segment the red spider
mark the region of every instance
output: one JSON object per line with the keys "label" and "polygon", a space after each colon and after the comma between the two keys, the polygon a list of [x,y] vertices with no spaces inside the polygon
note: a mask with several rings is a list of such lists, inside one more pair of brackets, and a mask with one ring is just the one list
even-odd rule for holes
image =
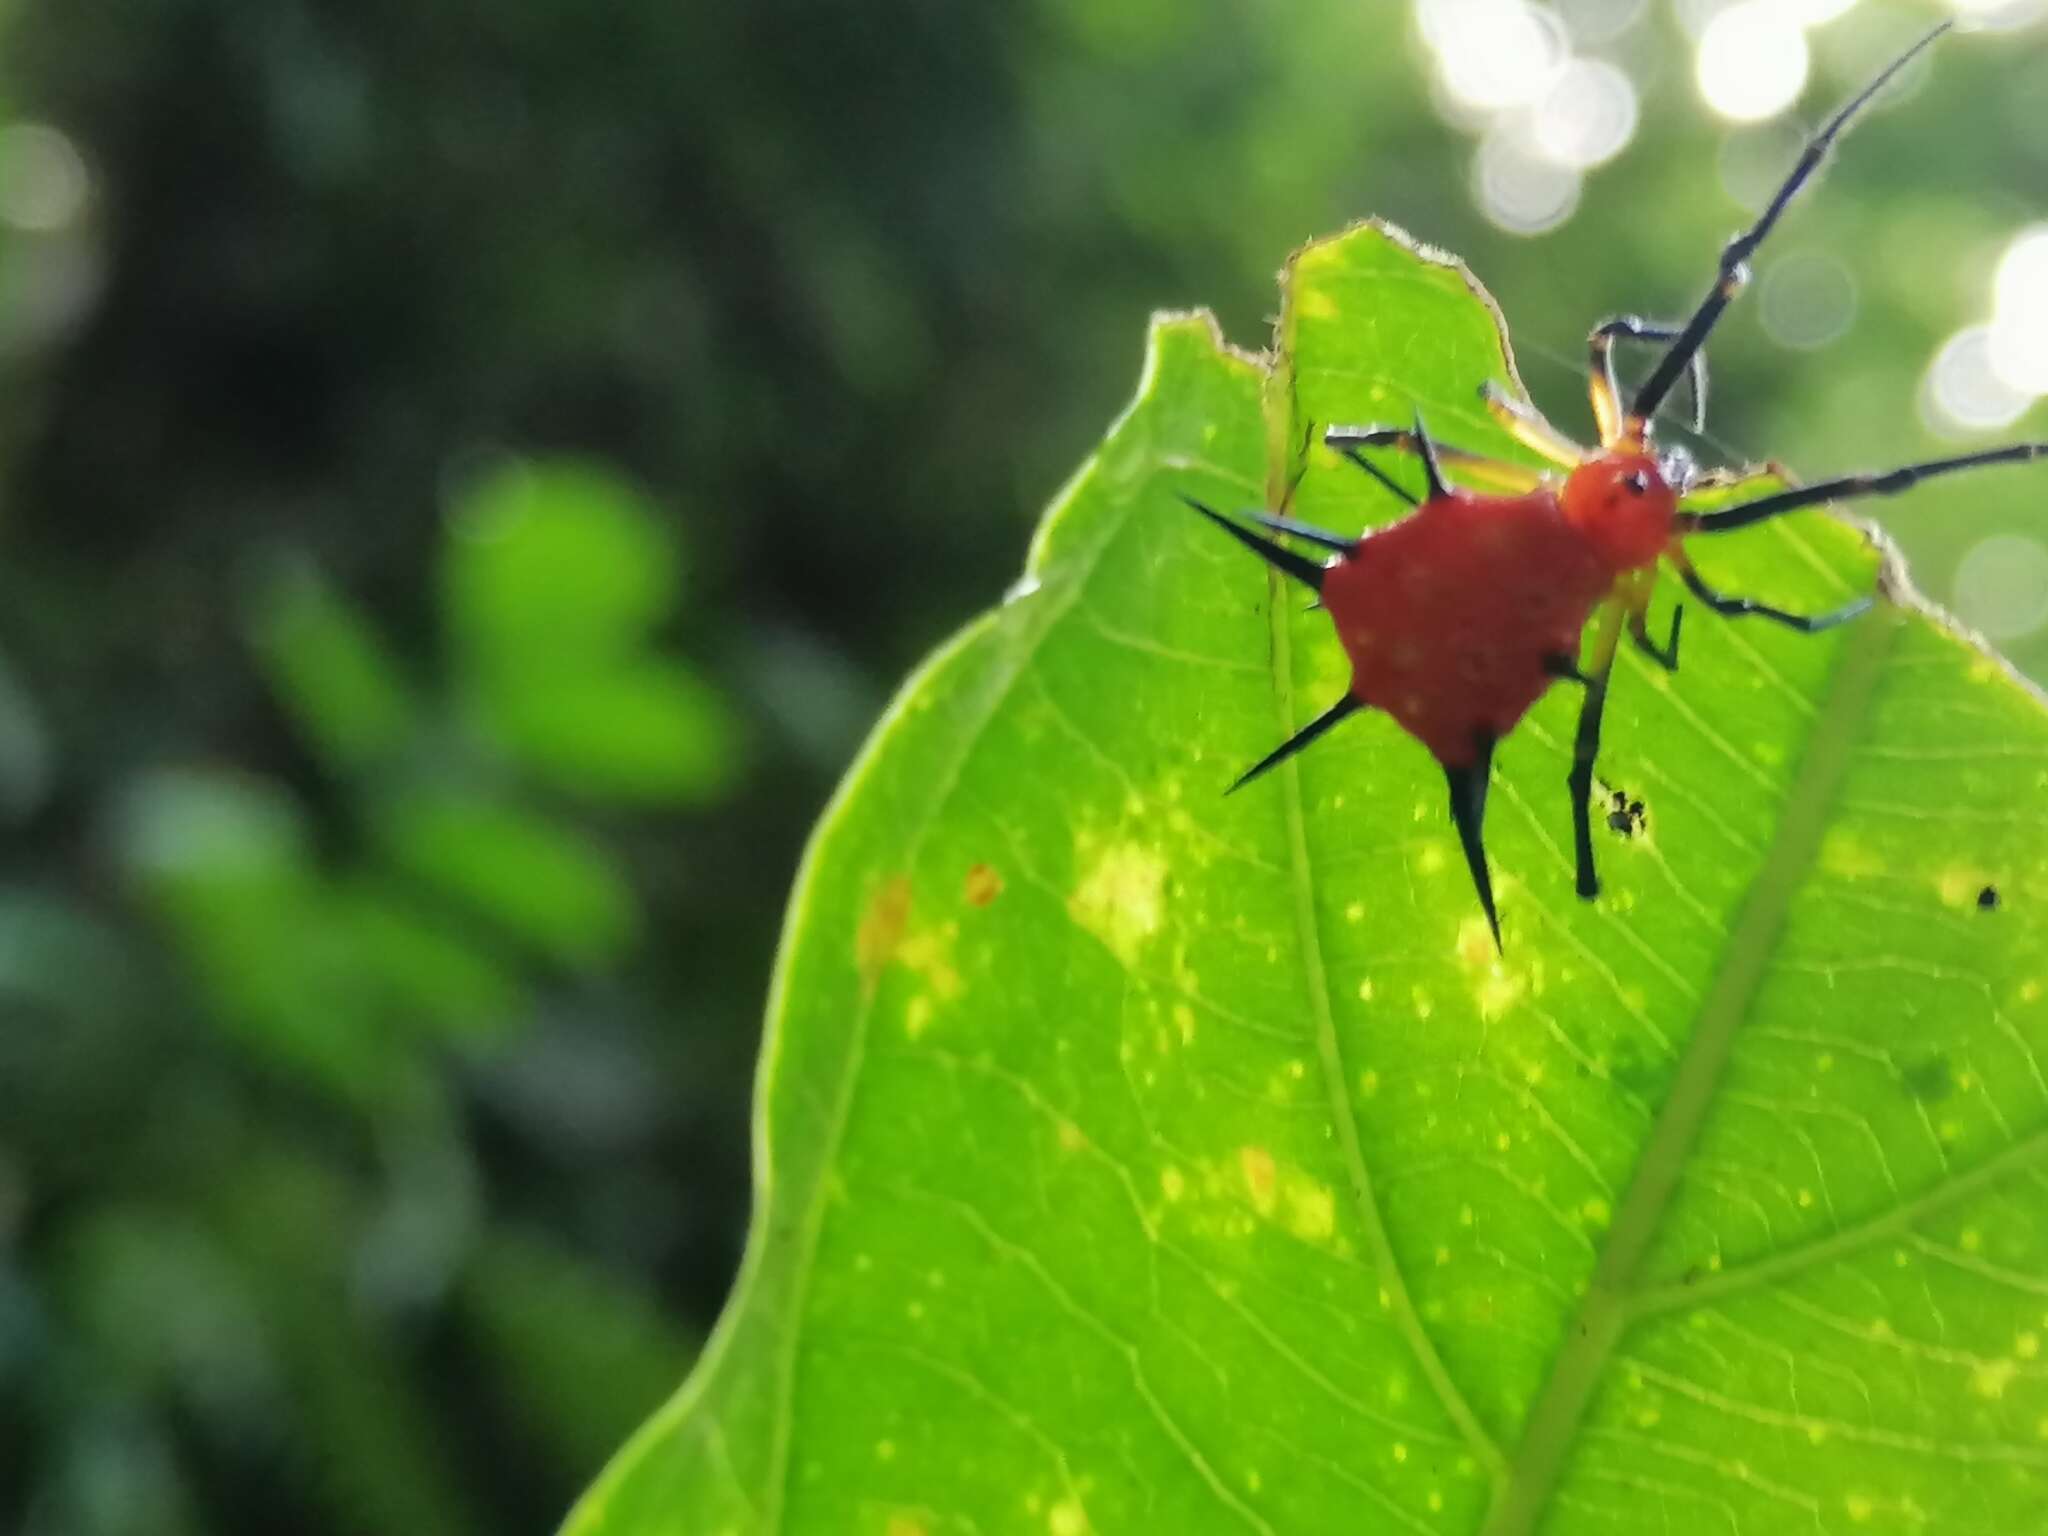
{"label": "red spider", "polygon": [[[1334,553],[1322,565],[1187,497],[1188,503],[1280,571],[1316,591],[1354,668],[1350,689],[1336,704],[1240,777],[1233,791],[1295,754],[1349,715],[1369,706],[1383,710],[1430,751],[1446,772],[1452,817],[1497,948],[1500,930],[1483,843],[1483,822],[1493,749],[1556,680],[1584,686],[1570,774],[1578,894],[1597,896],[1589,803],[1609,678],[1622,633],[1666,669],[1676,671],[1683,607],[1675,609],[1662,647],[1649,634],[1648,615],[1659,560],[1668,561],[1696,599],[1725,617],[1761,616],[1809,634],[1831,628],[1869,609],[1868,597],[1826,614],[1800,615],[1715,590],[1700,577],[1683,546],[1687,535],[1723,533],[1831,500],[1899,493],[1935,474],[2048,455],[2048,444],[2023,443],[1785,490],[1708,513],[1685,511],[1681,498],[1725,479],[1698,473],[1683,451],[1657,452],[1653,417],[1681,376],[1691,370],[1696,411],[1704,405],[1703,343],[1750,276],[1747,262],[1858,110],[1951,24],[1941,25],[1914,44],[1822,127],[1755,223],[1724,246],[1714,287],[1682,326],[1626,317],[1605,321],[1590,334],[1591,396],[1601,447],[1591,453],[1565,440],[1531,409],[1487,386],[1485,404],[1515,438],[1562,470],[1545,474],[1433,443],[1418,417],[1413,427],[1332,427],[1324,439],[1414,509],[1395,523],[1355,538],[1259,511],[1245,514],[1264,529]],[[1611,354],[1617,337],[1662,344],[1666,350],[1626,406]],[[1397,449],[1420,457],[1428,490],[1420,504],[1364,455],[1367,448]],[[1445,482],[1445,463],[1495,488],[1484,493]],[[1589,621],[1594,628],[1584,664],[1580,646]]]}

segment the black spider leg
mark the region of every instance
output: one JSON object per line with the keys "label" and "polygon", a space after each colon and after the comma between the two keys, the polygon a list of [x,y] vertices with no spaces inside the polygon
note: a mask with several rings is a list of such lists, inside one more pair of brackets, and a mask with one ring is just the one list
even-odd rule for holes
{"label": "black spider leg", "polygon": [[[1602,322],[1588,337],[1589,358],[1594,376],[1595,410],[1604,438],[1611,420],[1618,429],[1622,388],[1615,361],[1613,344],[1617,339],[1668,344],[1681,339],[1682,327],[1626,314]],[[1691,430],[1703,433],[1706,422],[1708,382],[1705,352],[1696,350],[1689,363],[1692,403]]]}
{"label": "black spider leg", "polygon": [[1830,501],[1899,494],[1932,477],[1975,468],[2048,457],[2048,443],[2021,443],[1908,465],[1886,472],[1855,475],[1803,486],[1718,511],[1693,515],[1683,532],[1713,534],[1743,528],[1798,509]]}
{"label": "black spider leg", "polygon": [[1193,498],[1181,494],[1180,499],[1195,511],[1208,519],[1277,570],[1320,594],[1326,568],[1248,529]]}
{"label": "black spider leg", "polygon": [[[1324,435],[1324,444],[1370,469],[1358,454],[1363,448],[1385,448],[1409,454],[1420,454],[1420,442],[1413,428],[1378,425],[1360,426],[1331,426]],[[1503,482],[1511,489],[1529,490],[1540,481],[1540,472],[1432,439],[1432,444],[1440,466],[1447,464],[1478,479]],[[1416,499],[1401,491],[1402,498],[1414,506]]]}
{"label": "black spider leg", "polygon": [[1575,734],[1573,761],[1567,780],[1572,803],[1577,893],[1583,899],[1592,900],[1600,890],[1594,859],[1591,825],[1591,799],[1594,768],[1600,745],[1601,729],[1614,652],[1608,649],[1605,664],[1585,679],[1585,692]]}
{"label": "black spider leg", "polygon": [[1661,649],[1649,635],[1647,612],[1632,612],[1629,618],[1629,635],[1638,648],[1667,671],[1674,673],[1678,670],[1680,636],[1684,610],[1682,604],[1674,608],[1668,639]]}
{"label": "black spider leg", "polygon": [[1722,313],[1750,279],[1748,261],[1819,166],[1848,122],[1915,57],[1955,24],[1946,21],[1932,29],[1897,58],[1828,121],[1810,143],[1754,224],[1728,242],[1720,256],[1717,280],[1633,398],[1629,408],[1630,424],[1640,433],[1703,345]]}
{"label": "black spider leg", "polygon": [[1483,826],[1495,740],[1483,731],[1475,737],[1475,760],[1463,766],[1445,765],[1451,818],[1457,830],[1480,903],[1499,954],[1504,953],[1490,874],[1483,844]]}
{"label": "black spider leg", "polygon": [[1355,696],[1347,693],[1335,704],[1246,771],[1225,791],[1226,795],[1233,793],[1308,746],[1334,726],[1365,706]]}
{"label": "black spider leg", "polygon": [[1857,618],[1874,605],[1874,599],[1866,596],[1837,609],[1816,615],[1797,614],[1745,597],[1725,594],[1709,586],[1686,557],[1674,555],[1673,561],[1687,587],[1700,601],[1718,614],[1731,618],[1754,616],[1770,619],[1802,633],[1816,634]]}
{"label": "black spider leg", "polygon": [[[1337,450],[1412,508],[1419,499],[1401,487],[1374,463],[1364,457],[1362,449],[1367,446],[1395,448],[1416,455],[1423,465],[1428,499],[1433,500],[1448,494],[1435,442],[1428,436],[1418,407],[1413,427],[1408,429],[1375,427],[1364,428],[1332,427],[1325,435],[1325,445]],[[1480,461],[1478,455],[1470,455],[1474,461]]]}

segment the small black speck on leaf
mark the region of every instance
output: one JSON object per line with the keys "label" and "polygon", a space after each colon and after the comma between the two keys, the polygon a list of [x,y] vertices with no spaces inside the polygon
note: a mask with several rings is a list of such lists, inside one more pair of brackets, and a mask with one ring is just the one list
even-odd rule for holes
{"label": "small black speck on leaf", "polygon": [[1612,831],[1623,837],[1630,837],[1643,828],[1646,821],[1646,808],[1640,799],[1631,800],[1624,792],[1616,791],[1612,796],[1612,809],[1606,817],[1607,824]]}
{"label": "small black speck on leaf", "polygon": [[1994,911],[2001,905],[2001,897],[1997,887],[1987,884],[1979,892],[1976,899],[1976,905],[1980,911]]}

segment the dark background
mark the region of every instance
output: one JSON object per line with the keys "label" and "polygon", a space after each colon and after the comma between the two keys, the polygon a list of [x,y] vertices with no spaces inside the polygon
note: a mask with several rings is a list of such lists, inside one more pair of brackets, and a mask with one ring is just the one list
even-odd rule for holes
{"label": "dark background", "polygon": [[[808,827],[897,679],[1014,578],[1034,516],[1130,394],[1150,309],[1210,304],[1239,344],[1261,344],[1287,249],[1373,211],[1465,256],[1502,301],[1537,399],[1582,433],[1581,336],[1604,312],[1679,310],[1704,287],[1715,248],[1813,121],[1943,9],[1868,0],[1813,32],[1814,78],[1792,114],[1737,129],[1700,103],[1692,35],[1714,4],[1583,0],[1557,7],[1577,49],[1624,68],[1646,104],[1638,132],[1556,229],[1521,237],[1491,223],[1473,194],[1482,115],[1455,101],[1407,3],[897,0],[658,4],[645,0],[11,0],[0,15],[0,1528],[54,1534],[547,1531],[611,1449],[685,1373],[735,1270],[747,1204],[749,1081],[783,901]],[[1717,348],[1713,460],[1775,454],[1814,474],[1943,449],[1927,379],[1947,339],[1990,318],[2000,256],[2048,211],[2048,57],[2026,29],[1949,40],[1849,142],[1838,169],[1788,223]],[[2048,672],[2042,479],[2012,470],[1883,509],[1926,584]],[[1824,345],[1800,327],[1853,291]]]}

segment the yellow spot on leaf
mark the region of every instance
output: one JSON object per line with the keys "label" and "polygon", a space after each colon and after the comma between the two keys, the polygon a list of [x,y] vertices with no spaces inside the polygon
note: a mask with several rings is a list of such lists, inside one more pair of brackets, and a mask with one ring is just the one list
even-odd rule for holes
{"label": "yellow spot on leaf", "polygon": [[900,938],[895,958],[922,979],[940,1002],[951,1002],[961,992],[961,979],[951,957],[958,928],[957,923],[949,922],[942,926]]}
{"label": "yellow spot on leaf", "polygon": [[1179,1201],[1185,1193],[1186,1181],[1184,1174],[1177,1168],[1168,1167],[1162,1170],[1160,1177],[1162,1192],[1169,1201]]}
{"label": "yellow spot on leaf", "polygon": [[1070,917],[1105,944],[1125,965],[1134,965],[1143,947],[1162,926],[1166,863],[1156,850],[1130,841],[1112,845],[1095,856],[1067,905]]}
{"label": "yellow spot on leaf", "polygon": [[1979,1396],[1994,1400],[2002,1397],[2006,1387],[2018,1373],[2018,1365],[2016,1361],[2008,1359],[1981,1362],[1973,1370],[1971,1380],[1971,1390]]}
{"label": "yellow spot on leaf", "polygon": [[1085,1511],[1077,1500],[1067,1499],[1051,1508],[1048,1520],[1048,1527],[1053,1536],[1083,1536],[1090,1529]]}
{"label": "yellow spot on leaf", "polygon": [[1287,1224],[1294,1235],[1310,1243],[1326,1243],[1335,1233],[1335,1198],[1330,1189],[1303,1176],[1294,1176],[1287,1181]]}
{"label": "yellow spot on leaf", "polygon": [[[1490,966],[1488,973],[1475,989],[1475,999],[1482,1021],[1493,1022],[1504,1016],[1527,991],[1527,979],[1523,974],[1511,971],[1496,962]],[[1490,950],[1490,936],[1487,941]]]}
{"label": "yellow spot on leaf", "polygon": [[1824,840],[1820,857],[1821,866],[1830,874],[1849,879],[1867,879],[1886,873],[1886,865],[1883,859],[1848,832],[1836,831],[1828,834]]}
{"label": "yellow spot on leaf", "polygon": [[1860,1494],[1850,1494],[1845,1499],[1845,1507],[1851,1519],[1859,1523],[1868,1521],[1874,1511],[1874,1503],[1868,1496]]}
{"label": "yellow spot on leaf", "polygon": [[1979,893],[1987,883],[1981,870],[1975,870],[1960,866],[1951,866],[1941,872],[1937,880],[1937,887],[1940,898],[1945,905],[1955,908],[1974,907]]}

